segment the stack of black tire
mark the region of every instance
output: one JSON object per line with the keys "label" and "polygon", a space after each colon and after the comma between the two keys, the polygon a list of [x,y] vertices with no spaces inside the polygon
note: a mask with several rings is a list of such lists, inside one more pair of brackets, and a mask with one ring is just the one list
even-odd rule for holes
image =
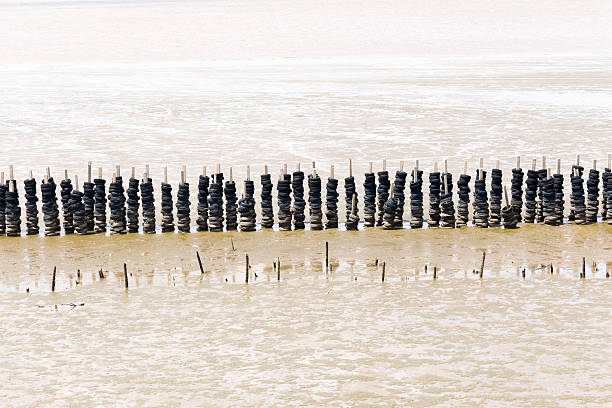
{"label": "stack of black tire", "polygon": [[261,210],[262,214],[261,225],[262,228],[272,228],[274,224],[274,220],[273,199],[272,194],[273,186],[270,174],[261,174],[261,184],[262,188],[261,193]]}
{"label": "stack of black tire", "polygon": [[32,179],[24,180],[26,216],[26,235],[39,235],[39,221],[38,210],[37,206],[38,198],[36,194],[36,181],[33,177]]}
{"label": "stack of black tire", "polygon": [[88,227],[84,204],[82,201],[84,193],[75,189],[71,193],[70,205],[73,213],[73,223],[76,233],[80,235],[84,235],[88,233]]}
{"label": "stack of black tire", "polygon": [[305,229],[305,214],[306,202],[304,199],[304,173],[301,171],[294,171],[293,174],[292,184],[293,192],[293,210],[292,208],[293,215],[294,229]]}
{"label": "stack of black tire", "polygon": [[83,202],[85,210],[85,215],[87,223],[87,232],[92,234],[95,230],[95,194],[94,187],[95,189],[95,184],[91,182],[83,182]]}
{"label": "stack of black tire", "polygon": [[364,190],[364,227],[374,227],[376,220],[376,184],[375,173],[369,172],[365,173]]}
{"label": "stack of black tire", "polygon": [[358,202],[358,198],[356,190],[355,180],[353,176],[349,177],[345,177],[344,181],[345,185],[345,200],[346,216],[345,221],[347,229],[356,230],[359,219],[359,217],[356,218],[357,222],[356,224],[354,216],[351,220],[352,210],[352,204],[353,196],[355,196],[355,204],[357,209]]}
{"label": "stack of black tire", "polygon": [[553,180],[555,195],[555,213],[557,220],[557,224],[559,225],[563,224],[564,218],[564,207],[565,203],[564,194],[564,188],[563,184],[564,182],[564,178],[562,174],[553,174]]}
{"label": "stack of black tire", "polygon": [[61,197],[63,217],[63,226],[65,234],[70,234],[74,233],[73,214],[70,204],[72,188],[72,184],[70,179],[65,179],[60,182],[61,192],[60,190]]}
{"label": "stack of black tire", "polygon": [[5,184],[0,184],[0,236],[2,236],[6,235],[6,197],[7,185]]}
{"label": "stack of black tire", "polygon": [[590,169],[586,185],[587,185],[587,194],[586,217],[587,223],[596,223],[598,215],[599,207],[599,171],[595,169]]}
{"label": "stack of black tire", "polygon": [[395,219],[394,223],[396,228],[400,229],[403,228],[404,211],[405,199],[405,188],[407,173],[403,171],[397,170],[395,176],[393,187],[393,195],[396,200],[397,204]]}
{"label": "stack of black tire", "polygon": [[435,172],[429,173],[429,184],[430,182],[429,191],[429,212],[428,225],[431,227],[435,227],[439,226],[440,218],[440,189],[441,185],[440,176],[440,172]]}
{"label": "stack of black tire", "polygon": [[573,211],[573,217],[575,221],[578,225],[586,224],[586,209],[584,193],[584,181],[581,174],[579,169],[578,175],[574,175],[573,171],[570,179],[572,191],[571,196],[571,203]]}
{"label": "stack of black tire", "polygon": [[465,174],[461,174],[457,183],[458,189],[458,196],[457,213],[456,226],[461,227],[466,226],[469,220],[469,216],[470,190],[469,184],[471,180],[471,176]]}
{"label": "stack of black tire", "polygon": [[501,217],[502,195],[503,191],[502,182],[502,173],[501,169],[496,168],[491,170],[491,181],[490,204],[490,216],[489,225],[492,227],[496,227],[500,226],[501,222]]}
{"label": "stack of black tire", "polygon": [[236,186],[234,181],[227,180],[225,184],[224,191],[226,206],[226,230],[229,231],[237,230],[238,225],[237,204]]}
{"label": "stack of black tire", "polygon": [[511,205],[502,207],[501,211],[502,219],[502,224],[505,229],[516,229],[519,221],[518,217],[516,214],[516,208]]}
{"label": "stack of black tire", "polygon": [[318,174],[308,175],[309,199],[310,223],[310,230],[323,230],[322,213],[321,184],[321,179]]}
{"label": "stack of black tire", "polygon": [[398,206],[398,203],[395,197],[391,194],[383,207],[384,212],[383,219],[383,229],[387,230],[391,230],[396,229],[395,219]]}
{"label": "stack of black tire", "polygon": [[277,186],[278,214],[278,221],[280,231],[291,231],[292,225],[291,202],[291,175],[285,173],[282,178],[278,181]]}
{"label": "stack of black tire", "polygon": [[611,169],[607,168],[606,169],[605,173],[607,182],[606,185],[606,199],[607,203],[606,207],[607,211],[607,216],[608,224],[612,226],[612,173]]}
{"label": "stack of black tire", "polygon": [[608,220],[608,224],[612,224],[612,208],[610,204],[612,200],[611,194],[612,190],[612,172],[610,168],[606,168],[602,175],[602,220]]}
{"label": "stack of black tire", "polygon": [[46,182],[41,183],[41,191],[42,205],[43,219],[45,227],[45,236],[54,236],[59,234],[61,229],[59,218],[59,211],[57,203],[56,186],[51,176]]}
{"label": "stack of black tire", "polygon": [[244,197],[239,200],[238,205],[238,210],[240,214],[240,223],[239,221],[240,230],[244,232],[255,231],[256,227],[256,214],[255,210],[254,187],[254,182],[251,180],[245,180],[245,192]]}
{"label": "stack of black tire", "polygon": [[543,223],[545,218],[543,211],[543,187],[544,183],[547,178],[547,169],[541,169],[537,171],[538,179],[538,187],[537,192],[538,190],[536,205],[536,219],[538,223]]}
{"label": "stack of black tire", "polygon": [[154,202],[155,202],[153,190],[152,178],[148,178],[140,183],[142,207],[143,232],[149,234],[154,234],[156,231],[156,226],[155,207]]}
{"label": "stack of black tire", "polygon": [[534,170],[528,170],[527,175],[525,187],[525,212],[524,223],[534,223],[536,218],[536,210],[537,202],[536,202],[538,183],[538,172]]}
{"label": "stack of black tire", "polygon": [[175,232],[173,210],[172,187],[170,184],[162,182],[161,187],[161,215],[162,219],[161,222],[161,226],[162,232]]}
{"label": "stack of black tire", "polygon": [[456,219],[453,198],[452,187],[453,189],[452,174],[450,173],[442,173],[442,183],[440,204],[441,214],[441,220],[440,224],[442,228],[455,228]]}
{"label": "stack of black tire", "polygon": [[[570,210],[568,218],[569,221],[575,221],[576,217],[575,216],[575,209],[573,205],[574,200],[573,199],[573,190],[572,188],[572,193],[570,193]],[[570,182],[571,184],[571,179],[574,175],[575,171],[578,171],[579,176],[582,177],[583,175],[584,167],[577,165],[572,165],[571,173],[570,178]]]}
{"label": "stack of black tire", "polygon": [[384,170],[377,173],[378,177],[377,198],[378,196],[378,216],[376,225],[379,226],[383,225],[383,220],[385,212],[385,206],[389,197],[390,183],[388,171]]}
{"label": "stack of black tire", "polygon": [[94,192],[94,199],[95,203],[94,206],[95,228],[95,233],[106,233],[106,203],[107,203],[105,187],[105,180],[100,178],[94,180],[95,189]]}
{"label": "stack of black tire", "polygon": [[208,193],[210,180],[208,176],[200,175],[198,185],[198,205],[197,207],[198,217],[196,222],[198,231],[208,231]]}
{"label": "stack of black tire", "polygon": [[214,175],[213,183],[211,183],[209,190],[208,204],[209,208],[209,216],[208,221],[209,231],[218,232],[223,231],[224,214],[223,211],[223,173],[219,173]]}
{"label": "stack of black tire", "polygon": [[190,187],[188,182],[184,182],[179,184],[177,195],[176,205],[177,213],[177,223],[178,231],[184,233],[190,233],[190,205],[191,203],[189,199],[190,197]]}
{"label": "stack of black tire", "polygon": [[410,224],[411,228],[422,228],[423,224],[423,216],[424,212],[423,207],[423,190],[422,192],[423,181],[422,177],[424,173],[420,170],[416,172],[416,181],[415,178],[415,171],[411,171],[412,179],[410,183],[410,199],[411,215]]}
{"label": "stack of black tire", "polygon": [[489,207],[486,186],[486,171],[480,172],[480,177],[477,177],[474,184],[474,197],[473,210],[474,208],[473,221],[474,225],[480,228],[488,228],[489,224]]}
{"label": "stack of black tire", "polygon": [[137,233],[139,229],[139,194],[138,196],[139,188],[139,180],[133,177],[130,177],[127,192],[127,224],[128,232],[133,233]]}
{"label": "stack of black tire", "polygon": [[512,169],[511,192],[511,205],[514,210],[516,216],[517,222],[522,222],[523,192],[524,171],[520,168],[516,169]]}
{"label": "stack of black tire", "polygon": [[[346,218],[345,225],[347,230],[357,230],[359,222],[358,209],[358,195],[356,191],[356,187],[354,177],[345,177],[345,184]],[[355,199],[355,213],[353,213],[353,196]]]}
{"label": "stack of black tire", "polygon": [[6,209],[5,207],[6,229],[6,235],[10,237],[20,236],[21,232],[21,208],[19,203],[19,199],[16,180],[9,180],[6,185],[9,186],[12,184],[12,192],[10,187],[7,187],[7,191],[5,193]]}
{"label": "stack of black tire", "polygon": [[108,200],[110,211],[110,231],[111,235],[122,234],[126,233],[126,209],[125,205],[126,199],[124,193],[124,189],[121,176],[116,176],[114,182],[109,183],[109,196]]}
{"label": "stack of black tire", "polygon": [[334,178],[329,177],[326,186],[326,208],[325,212],[326,220],[326,228],[338,228],[338,191],[337,193],[338,180]]}
{"label": "stack of black tire", "polygon": [[554,179],[551,177],[546,179],[542,182],[541,187],[543,200],[542,201],[542,211],[544,219],[544,223],[548,225],[558,225],[558,220],[556,210],[556,195],[554,183]]}

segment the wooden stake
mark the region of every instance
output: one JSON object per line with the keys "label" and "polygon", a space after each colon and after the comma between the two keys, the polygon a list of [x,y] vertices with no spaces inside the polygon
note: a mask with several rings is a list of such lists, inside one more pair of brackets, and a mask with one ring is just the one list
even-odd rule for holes
{"label": "wooden stake", "polygon": [[13,165],[9,165],[9,180],[14,180],[14,176]]}
{"label": "wooden stake", "polygon": [[576,165],[579,166],[580,164],[580,157],[579,153],[576,157]]}
{"label": "wooden stake", "polygon": [[116,174],[114,171],[112,174],[112,182],[115,183],[116,181]]}
{"label": "wooden stake", "polygon": [[128,289],[129,285],[128,278],[127,266],[125,262],[124,264],[124,273],[125,289]]}
{"label": "wooden stake", "polygon": [[98,178],[101,179],[102,179],[102,167],[99,167],[98,170]]}
{"label": "wooden stake", "polygon": [[247,165],[247,181],[250,181],[250,167],[251,166]]}
{"label": "wooden stake", "polygon": [[246,257],[245,274],[245,283],[247,283],[248,285],[249,279],[249,256],[247,252]]}
{"label": "wooden stake", "polygon": [[3,185],[5,184],[4,176],[4,172],[0,172],[0,184]]}
{"label": "wooden stake", "polygon": [[438,172],[438,162],[434,162],[433,171],[434,172]]}
{"label": "wooden stake", "polygon": [[349,158],[349,177],[352,177],[352,159]]}
{"label": "wooden stake", "polygon": [[202,169],[202,176],[205,177],[206,177],[207,173],[206,175],[206,170],[207,170],[206,166],[203,166]]}
{"label": "wooden stake", "polygon": [[330,178],[333,179],[334,179],[334,165],[331,165],[330,170]]}
{"label": "wooden stake", "polygon": [[612,169],[612,154],[609,153],[608,156],[608,160],[607,167],[611,169]]}
{"label": "wooden stake", "polygon": [[164,176],[163,181],[164,179],[164,184],[167,184],[167,179],[168,181],[167,174],[167,166],[165,166],[164,169]]}
{"label": "wooden stake", "polygon": [[447,173],[448,172],[447,165],[447,159],[445,159],[444,162],[444,173]]}
{"label": "wooden stake", "polygon": [[561,160],[559,157],[557,160],[557,165],[556,174],[561,174]]}
{"label": "wooden stake", "polygon": [[419,159],[415,160],[415,166],[418,174],[419,166],[419,160],[417,160]]}
{"label": "wooden stake", "polygon": [[596,170],[597,168],[597,160],[593,160],[593,165],[592,169]]}
{"label": "wooden stake", "polygon": [[369,173],[372,173],[373,171],[373,164],[370,160],[369,165]]}
{"label": "wooden stake", "polygon": [[386,171],[386,159],[383,159],[383,162],[382,167],[383,165],[382,171]]}
{"label": "wooden stake", "polygon": [[385,280],[386,268],[386,263],[387,262],[383,261],[382,268],[382,282],[386,281]]}
{"label": "wooden stake", "polygon": [[434,266],[433,275],[433,280],[437,280],[437,266]]}
{"label": "wooden stake", "polygon": [[185,174],[184,170],[181,170],[180,177],[180,184],[181,186],[184,185],[185,181]]}
{"label": "wooden stake", "polygon": [[547,168],[547,179],[550,179],[551,177],[551,169],[549,168]]}
{"label": "wooden stake", "polygon": [[483,252],[482,262],[480,272],[480,279],[484,278],[483,277],[484,268],[485,262],[486,252]]}
{"label": "wooden stake", "polygon": [[500,167],[500,160],[496,160],[496,169],[499,169]]}
{"label": "wooden stake", "polygon": [[403,172],[404,170],[404,162],[402,159],[400,162],[400,171]]}
{"label": "wooden stake", "polygon": [[87,182],[90,183],[91,183],[92,171],[92,163],[90,160],[88,163],[88,175]]}
{"label": "wooden stake", "polygon": [[74,177],[75,182],[75,186],[74,187],[75,191],[79,192],[79,187],[78,176],[76,173]]}
{"label": "wooden stake", "polygon": [[281,258],[277,257],[276,267],[277,271],[277,281],[280,281],[281,279],[281,266],[280,259]]}
{"label": "wooden stake", "polygon": [[145,167],[146,174],[147,176],[147,181],[150,177],[150,169],[149,164],[146,164]]}
{"label": "wooden stake", "polygon": [[54,266],[52,278],[52,282],[51,291],[53,292],[55,291],[56,283],[56,266]]}
{"label": "wooden stake", "polygon": [[508,196],[507,187],[508,186],[504,185],[504,189],[505,203],[506,207],[509,207],[509,201]]}
{"label": "wooden stake", "polygon": [[142,183],[144,183],[148,182],[147,173],[145,172],[143,172],[142,179]]}
{"label": "wooden stake", "polygon": [[268,165],[264,165],[264,174],[267,175],[268,173]]}
{"label": "wooden stake", "polygon": [[120,165],[116,165],[116,175],[117,177],[121,177]]}
{"label": "wooden stake", "polygon": [[46,170],[46,174],[47,178],[50,178],[51,177],[50,172],[50,167],[47,167]]}
{"label": "wooden stake", "polygon": [[546,165],[546,156],[542,156],[542,169],[546,169],[547,168]]}
{"label": "wooden stake", "polygon": [[516,157],[516,165],[515,169],[520,169],[520,158],[521,156],[520,155]]}
{"label": "wooden stake", "polygon": [[314,161],[312,161],[312,169],[315,170],[316,168],[316,162]]}
{"label": "wooden stake", "polygon": [[68,180],[68,173],[67,169],[64,169],[64,180]]}
{"label": "wooden stake", "polygon": [[283,175],[287,174],[287,163],[284,163],[283,166]]}
{"label": "wooden stake", "polygon": [[132,166],[131,169],[131,178],[135,178],[135,167]]}
{"label": "wooden stake", "polygon": [[326,272],[328,271],[329,267],[329,244],[327,240],[325,243],[325,264]]}
{"label": "wooden stake", "polygon": [[532,161],[532,171],[535,171],[536,169],[536,161],[538,160],[534,159]]}
{"label": "wooden stake", "polygon": [[467,168],[468,164],[467,160],[464,160],[463,174],[465,174],[466,176],[467,172]]}
{"label": "wooden stake", "polygon": [[33,174],[32,170],[29,170],[29,180],[32,180],[33,178]]}
{"label": "wooden stake", "polygon": [[229,169],[229,181],[232,182],[233,180],[233,169],[231,166]]}
{"label": "wooden stake", "polygon": [[586,276],[586,262],[585,257],[583,257],[582,262],[582,269],[581,278],[583,278],[583,280]]}
{"label": "wooden stake", "polygon": [[301,164],[299,161],[297,164],[297,168],[296,166],[298,172],[302,171],[301,170]]}

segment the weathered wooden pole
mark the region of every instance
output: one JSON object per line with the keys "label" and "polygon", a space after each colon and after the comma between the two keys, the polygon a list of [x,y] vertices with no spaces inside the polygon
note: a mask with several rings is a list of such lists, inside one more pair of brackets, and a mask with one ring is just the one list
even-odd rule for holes
{"label": "weathered wooden pole", "polygon": [[203,268],[200,256],[198,251],[196,251],[197,260],[198,260],[199,267],[201,274],[204,274]]}
{"label": "weathered wooden pole", "polygon": [[484,268],[486,255],[486,252],[483,251],[482,263],[481,265],[480,274],[479,276],[481,280],[483,277]]}

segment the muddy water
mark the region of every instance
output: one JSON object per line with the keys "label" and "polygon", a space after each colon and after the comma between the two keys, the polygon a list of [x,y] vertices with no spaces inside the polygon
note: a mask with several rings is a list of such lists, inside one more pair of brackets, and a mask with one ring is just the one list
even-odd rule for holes
{"label": "muddy water", "polygon": [[[487,230],[320,231],[176,234],[0,239],[0,397],[7,406],[526,406],[611,406],[609,341],[611,322],[608,272],[612,272],[612,228],[603,224],[553,227],[524,225],[517,231]],[[340,178],[348,174],[348,158],[352,158],[359,188],[370,160],[378,171],[384,158],[391,173],[403,159],[411,167],[417,158],[425,171],[447,158],[450,172],[461,173],[465,159],[472,175],[481,156],[489,169],[499,160],[507,178],[519,154],[524,168],[544,154],[552,164],[559,157],[565,175],[579,152],[587,168],[596,159],[600,169],[612,147],[612,46],[609,26],[610,2],[561,1],[485,3],[475,0],[458,3],[367,1],[349,7],[345,2],[252,2],[46,1],[0,3],[0,110],[1,172],[13,163],[19,181],[31,170],[39,180],[46,165],[59,178],[64,169],[84,179],[87,160],[102,168],[106,179],[118,163],[126,176],[134,165],[139,177],[148,163],[157,184],[166,165],[173,184],[186,164],[193,191],[202,165],[210,172],[216,163],[242,181],[248,164],[257,177],[267,163],[275,175],[283,163],[309,171],[313,159],[324,178],[333,163]],[[251,258],[249,285],[245,285],[245,253]],[[325,269],[324,242],[330,243],[330,268]],[[474,274],[486,252],[483,281]],[[50,293],[52,268],[57,267],[56,293]],[[123,263],[128,267],[129,291],[124,290]],[[271,265],[281,260],[281,282]],[[586,258],[586,280],[577,279]],[[200,272],[195,253],[201,254],[204,273]]]}

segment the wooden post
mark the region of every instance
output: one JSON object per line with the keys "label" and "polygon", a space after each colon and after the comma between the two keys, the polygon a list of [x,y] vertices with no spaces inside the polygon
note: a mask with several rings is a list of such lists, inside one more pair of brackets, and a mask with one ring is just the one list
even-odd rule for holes
{"label": "wooden post", "polygon": [[505,203],[506,207],[510,206],[509,205],[509,201],[508,196],[507,186],[505,185],[504,185],[504,189]]}
{"label": "wooden post", "polygon": [[247,165],[247,181],[250,181],[250,165]]}
{"label": "wooden post", "polygon": [[585,257],[583,257],[582,262],[582,269],[581,278],[583,278],[583,280],[586,276],[586,262]]}
{"label": "wooden post", "polygon": [[437,266],[434,266],[433,275],[433,280],[437,280]]}
{"label": "wooden post", "polygon": [[561,158],[560,160],[558,157],[557,162],[556,174],[561,174]]}
{"label": "wooden post", "polygon": [[112,182],[115,183],[116,181],[116,174],[114,171],[112,174]]}
{"label": "wooden post", "polygon": [[438,162],[434,162],[433,172],[434,170],[434,172],[438,172]]}
{"label": "wooden post", "polygon": [[33,178],[33,174],[32,170],[29,170],[29,180],[32,180]]}
{"label": "wooden post", "polygon": [[352,159],[349,158],[349,177],[352,177]]}
{"label": "wooden post", "polygon": [[580,164],[580,157],[579,153],[576,157],[576,165],[579,166]]}
{"label": "wooden post", "polygon": [[370,160],[369,165],[369,173],[372,173],[373,171],[373,164]]}
{"label": "wooden post", "polygon": [[116,165],[116,175],[117,177],[121,177],[120,165]]}
{"label": "wooden post", "polygon": [[264,165],[264,174],[267,175],[268,173],[268,165]]}
{"label": "wooden post", "polygon": [[64,180],[68,180],[68,170],[66,169],[64,169]]}
{"label": "wooden post", "polygon": [[52,284],[51,291],[53,292],[55,291],[56,283],[56,266],[54,266],[52,278]]}
{"label": "wooden post", "polygon": [[75,191],[79,192],[79,187],[78,176],[76,173],[74,177],[75,181],[75,185],[74,187]]}
{"label": "wooden post", "polygon": [[90,183],[91,183],[92,171],[92,163],[90,160],[88,163],[88,175],[87,182]]}
{"label": "wooden post", "polygon": [[516,157],[516,165],[515,169],[520,169],[520,155]]}
{"label": "wooden post", "polygon": [[403,172],[404,170],[404,162],[402,159],[400,162],[400,171]]}
{"label": "wooden post", "polygon": [[593,160],[593,165],[592,169],[596,170],[597,168],[597,160]]}
{"label": "wooden post", "polygon": [[219,174],[221,172],[220,163],[217,163],[216,166],[216,173]]}
{"label": "wooden post", "polygon": [[14,174],[13,165],[9,165],[9,180],[13,181],[14,179]]}
{"label": "wooden post", "polygon": [[496,161],[496,167],[494,168],[499,169],[500,167],[500,161],[498,158]]}
{"label": "wooden post", "polygon": [[326,272],[328,271],[329,265],[329,244],[327,240],[325,243],[325,264]]}
{"label": "wooden post", "polygon": [[546,165],[546,156],[542,156],[542,169],[546,169],[547,168]]}
{"label": "wooden post", "polygon": [[532,171],[535,171],[536,169],[536,161],[538,160],[534,159],[532,161]]}
{"label": "wooden post", "polygon": [[163,178],[164,184],[167,184],[168,180],[167,175],[167,166],[164,166],[164,176]]}
{"label": "wooden post", "polygon": [[145,167],[147,182],[150,177],[150,168],[149,164],[146,164]]}
{"label": "wooden post", "polygon": [[276,267],[277,271],[277,281],[280,281],[281,279],[281,266],[280,259],[281,258],[277,257]]}
{"label": "wooden post", "polygon": [[205,165],[202,168],[202,176],[205,177],[206,177],[207,173],[206,171],[207,169]]}
{"label": "wooden post", "polygon": [[387,262],[383,261],[382,268],[382,282],[386,281],[385,280],[386,268],[386,263]]}
{"label": "wooden post", "polygon": [[98,178],[101,179],[102,179],[102,167],[99,167],[98,170]]}
{"label": "wooden post", "polygon": [[334,179],[334,165],[332,164],[330,168],[330,178]]}
{"label": "wooden post", "polygon": [[232,182],[233,180],[233,169],[231,166],[229,169],[229,181]]}
{"label": "wooden post", "polygon": [[249,256],[247,252],[246,257],[245,274],[245,283],[247,283],[248,285],[249,279]]}
{"label": "wooden post", "polygon": [[135,178],[135,168],[133,165],[131,168],[131,178]]}
{"label": "wooden post", "polygon": [[185,174],[184,170],[181,170],[180,177],[180,185],[184,185],[185,183]]}
{"label": "wooden post", "polygon": [[467,174],[467,167],[468,163],[467,160],[464,160],[463,174]]}
{"label": "wooden post", "polygon": [[608,157],[607,167],[612,169],[612,154],[609,153],[607,157]]}
{"label": "wooden post", "polygon": [[382,167],[383,165],[382,171],[386,171],[386,159],[383,159],[383,160]]}
{"label": "wooden post", "polygon": [[419,166],[419,160],[417,160],[419,159],[415,160],[415,166],[418,174]]}
{"label": "wooden post", "polygon": [[486,252],[483,251],[482,264],[481,263],[480,275],[480,279],[484,278],[483,277],[484,268],[485,262]]}
{"label": "wooden post", "polygon": [[128,277],[127,266],[125,262],[124,264],[124,275],[125,285],[125,289],[128,289],[129,285],[128,281]]}
{"label": "wooden post", "polygon": [[47,167],[46,169],[46,173],[47,179],[51,177],[50,172],[50,167]]}
{"label": "wooden post", "polygon": [[197,260],[199,265],[199,267],[201,274],[204,274],[203,266],[201,260],[200,256],[198,251],[196,251]]}
{"label": "wooden post", "polygon": [[283,174],[287,174],[287,163],[284,163],[283,166]]}

